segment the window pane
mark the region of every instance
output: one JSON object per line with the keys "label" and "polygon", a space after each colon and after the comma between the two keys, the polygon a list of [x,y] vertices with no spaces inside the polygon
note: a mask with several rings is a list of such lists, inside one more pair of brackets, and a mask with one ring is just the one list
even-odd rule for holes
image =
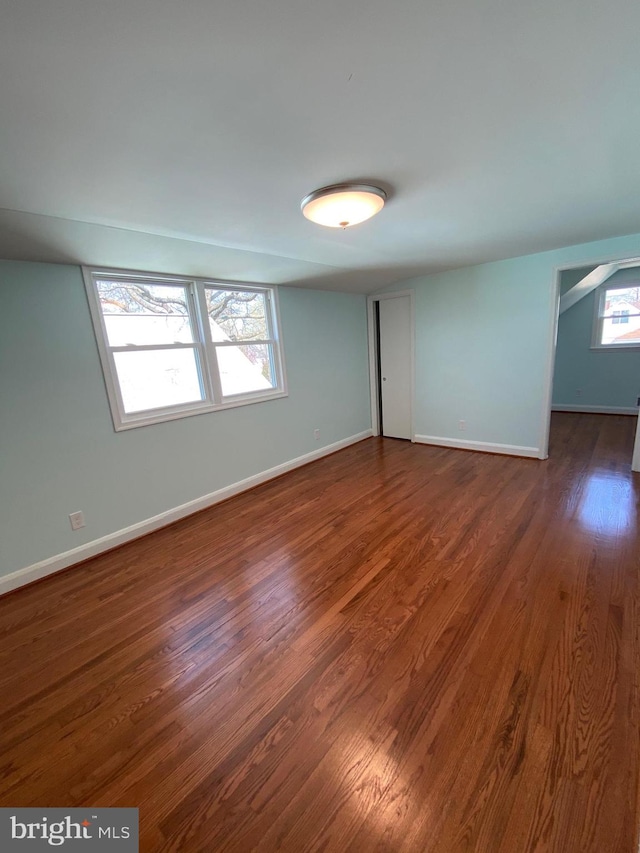
{"label": "window pane", "polygon": [[607,290],[604,302],[604,309],[602,316],[606,317],[621,316],[640,313],[640,285],[633,287]]}
{"label": "window pane", "polygon": [[249,291],[239,291],[217,290],[210,288],[206,288],[205,293],[211,333],[213,341],[235,341],[262,340],[270,338],[266,314],[266,299],[264,293],[256,293]]}
{"label": "window pane", "polygon": [[609,344],[640,344],[640,317],[629,317],[627,325],[621,325],[616,323],[616,318],[610,319],[603,320],[601,344]]}
{"label": "window pane", "polygon": [[190,348],[167,350],[116,352],[114,356],[125,412],[129,414],[149,409],[166,407],[191,402],[196,402],[204,399],[200,385],[196,351]]}
{"label": "window pane", "polygon": [[272,345],[240,345],[238,346],[217,347],[216,350],[223,396],[227,396],[264,390],[272,390],[275,386],[274,373],[272,359]]}
{"label": "window pane", "polygon": [[104,317],[109,345],[114,346],[189,343],[194,341],[187,306],[187,292],[184,286],[165,285],[99,280],[97,285],[101,308]]}

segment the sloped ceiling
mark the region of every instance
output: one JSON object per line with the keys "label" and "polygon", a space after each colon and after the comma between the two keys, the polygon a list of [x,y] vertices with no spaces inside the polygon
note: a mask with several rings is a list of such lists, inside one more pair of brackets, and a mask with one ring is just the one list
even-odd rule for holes
{"label": "sloped ceiling", "polygon": [[[81,262],[368,292],[411,275],[640,231],[640,114],[639,5],[636,0],[541,0],[537,2],[386,0],[270,0],[55,0],[9,0],[3,4],[0,49],[0,257]],[[378,218],[345,231],[319,228],[300,216],[299,199],[313,188],[349,179],[374,181],[389,190],[390,200]]]}

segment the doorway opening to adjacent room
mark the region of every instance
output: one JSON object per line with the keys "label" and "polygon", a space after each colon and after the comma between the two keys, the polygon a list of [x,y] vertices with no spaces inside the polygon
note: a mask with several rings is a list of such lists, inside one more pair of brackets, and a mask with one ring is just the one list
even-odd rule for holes
{"label": "doorway opening to adjacent room", "polygon": [[414,430],[413,426],[415,374],[414,315],[414,291],[400,291],[396,293],[379,294],[369,297],[368,308],[372,430],[375,435],[414,441]]}
{"label": "doorway opening to adjacent room", "polygon": [[[542,448],[548,453],[549,433],[552,412],[567,412],[593,416],[604,415],[637,416],[637,402],[640,391],[640,257],[592,261],[556,269],[554,281],[553,320],[547,382],[547,406],[544,416]],[[640,470],[640,431],[636,422],[632,467],[636,471]]]}

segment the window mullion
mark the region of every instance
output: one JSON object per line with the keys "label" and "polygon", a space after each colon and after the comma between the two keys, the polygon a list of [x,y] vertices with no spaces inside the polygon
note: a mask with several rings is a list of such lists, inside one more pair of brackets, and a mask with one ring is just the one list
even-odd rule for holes
{"label": "window mullion", "polygon": [[195,297],[198,310],[198,320],[201,339],[203,343],[203,350],[210,396],[214,404],[219,405],[223,398],[217,358],[214,345],[212,341],[204,285],[199,280],[195,285]]}
{"label": "window mullion", "polygon": [[192,281],[185,284],[185,290],[190,322],[193,341],[193,348],[197,353],[197,365],[201,391],[204,400],[209,406],[213,402],[208,374],[208,370],[200,321],[197,299],[195,291],[196,282]]}

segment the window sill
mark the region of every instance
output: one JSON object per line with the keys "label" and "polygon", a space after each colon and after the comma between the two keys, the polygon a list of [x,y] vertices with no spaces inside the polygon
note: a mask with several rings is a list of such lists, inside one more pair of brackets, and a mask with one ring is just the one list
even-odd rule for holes
{"label": "window sill", "polygon": [[287,397],[289,392],[282,390],[267,395],[253,396],[248,396],[240,398],[234,398],[220,404],[206,404],[168,411],[157,412],[153,414],[142,412],[140,416],[130,415],[120,422],[113,425],[116,432],[126,431],[140,427],[158,424],[190,417],[249,405]]}
{"label": "window sill", "polygon": [[638,344],[629,344],[607,345],[594,345],[590,346],[590,350],[599,352],[612,351],[627,351],[625,350],[640,351],[640,343]]}

